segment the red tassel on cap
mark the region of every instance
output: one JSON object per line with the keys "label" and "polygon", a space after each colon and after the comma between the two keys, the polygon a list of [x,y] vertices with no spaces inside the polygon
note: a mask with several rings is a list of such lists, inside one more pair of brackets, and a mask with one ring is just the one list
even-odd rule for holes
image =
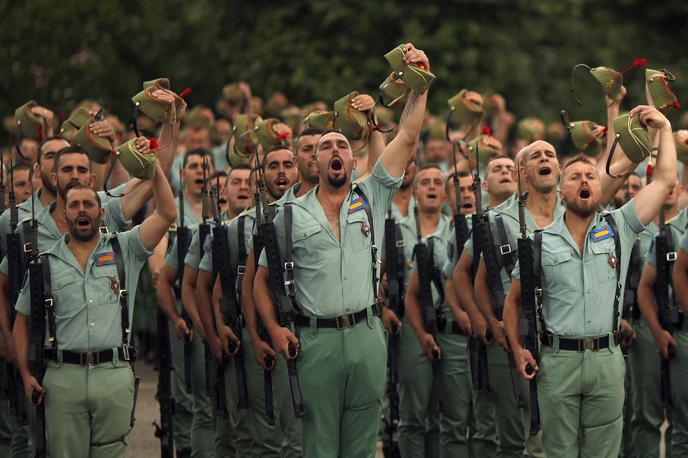
{"label": "red tassel on cap", "polygon": [[608,126],[606,123],[603,127],[603,132],[605,132],[605,134],[608,130]]}
{"label": "red tassel on cap", "polygon": [[484,126],[483,130],[485,135],[487,135],[489,138],[491,135],[491,131],[489,126]]}
{"label": "red tassel on cap", "polygon": [[149,138],[150,145],[150,149],[153,150],[157,150],[159,146],[159,144],[156,138]]}
{"label": "red tassel on cap", "polygon": [[192,90],[190,88],[186,88],[178,95],[182,98],[185,98],[192,93]]}
{"label": "red tassel on cap", "polygon": [[681,107],[681,105],[679,101],[677,101],[673,104],[673,108],[678,109],[682,108]]}
{"label": "red tassel on cap", "polygon": [[634,68],[638,68],[645,67],[647,64],[647,58],[643,57],[639,58],[634,59],[632,64],[624,69],[621,73],[624,73]]}
{"label": "red tassel on cap", "polygon": [[653,173],[653,169],[652,164],[648,162],[648,164],[646,170],[646,176],[651,177],[652,177]]}
{"label": "red tassel on cap", "polygon": [[427,71],[428,70],[427,66],[424,63],[420,62],[422,63],[418,63],[417,66]]}
{"label": "red tassel on cap", "polygon": [[287,139],[290,135],[289,132],[285,132],[278,134],[277,137],[278,140],[283,140]]}

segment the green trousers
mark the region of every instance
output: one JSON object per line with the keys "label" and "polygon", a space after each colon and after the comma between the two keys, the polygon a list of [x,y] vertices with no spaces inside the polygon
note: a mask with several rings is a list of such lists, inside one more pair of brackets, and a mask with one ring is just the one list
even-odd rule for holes
{"label": "green trousers", "polygon": [[[252,456],[256,458],[280,457],[289,458],[297,458],[301,456],[301,420],[295,418],[292,402],[286,363],[283,359],[278,359],[272,374],[273,407],[275,424],[269,425],[266,417],[264,371],[256,362],[254,351],[247,333],[244,333],[242,341],[244,348],[244,359],[249,399],[248,422],[253,441]],[[237,380],[235,370],[231,370],[226,376],[233,381]],[[233,402],[237,403],[235,395]]]}
{"label": "green trousers", "polygon": [[134,398],[134,376],[128,362],[114,362],[91,366],[82,366],[49,362],[43,381],[48,455],[52,458],[69,457],[126,457],[127,443]]}
{"label": "green trousers", "polygon": [[622,413],[624,400],[624,387],[625,365],[619,346],[597,351],[576,352],[558,349],[558,338],[554,338],[554,347],[541,347],[540,370],[537,377],[538,392],[544,448],[547,456],[560,458],[575,457],[617,458],[619,453],[623,423]]}
{"label": "green trousers", "polygon": [[184,343],[175,337],[174,330],[170,323],[170,345],[172,357],[172,391],[175,401],[174,424],[174,439],[175,447],[178,455],[182,450],[190,456],[191,446],[191,434],[193,415],[193,397],[191,393],[187,392],[185,388],[184,371]]}
{"label": "green trousers", "polygon": [[[470,456],[477,458],[492,458],[496,456],[497,450],[497,439],[495,423],[495,407],[492,393],[473,389],[471,384],[472,394],[472,403],[469,428]],[[469,365],[469,375],[470,373],[470,363]]]}
{"label": "green trousers", "polygon": [[[28,424],[22,425],[10,406],[9,399],[4,399],[0,401],[0,456],[16,458],[27,458],[32,455],[31,450],[31,443],[29,439],[30,429]],[[9,388],[7,377],[7,367],[3,361],[0,361],[0,385],[3,390]],[[24,402],[27,416],[30,420],[31,412],[31,408],[25,399],[22,391],[19,395],[21,397],[20,401]]]}
{"label": "green trousers", "polygon": [[[340,330],[334,329],[316,329],[313,319],[310,327],[298,328],[301,348],[297,363],[306,414],[302,419],[303,435],[303,458],[369,458],[375,456],[380,408],[380,403],[385,387],[387,353],[384,333],[381,321],[368,309],[367,319],[353,327]],[[281,358],[277,364],[285,362]]]}
{"label": "green trousers", "polygon": [[633,438],[631,426],[633,411],[631,392],[631,372],[630,365],[627,353],[623,355],[626,368],[624,382],[624,393],[625,395],[623,413],[623,431],[619,458],[635,458],[636,454],[633,444]]}
{"label": "green trousers", "polygon": [[[498,441],[496,457],[544,457],[541,441],[541,432],[534,436],[530,436],[529,431],[530,420],[529,397],[529,387],[527,382],[518,374],[514,377],[509,367],[508,355],[495,341],[488,345],[488,373],[489,383],[493,396],[495,408],[496,430]],[[516,382],[522,401],[518,401],[514,387]]]}
{"label": "green trousers", "polygon": [[672,399],[674,415],[673,416],[674,424],[673,433],[671,441],[672,452],[673,456],[680,457],[688,456],[688,323],[683,325],[683,330],[673,332],[678,345],[675,358],[671,362],[670,366]]}
{"label": "green trousers", "polygon": [[0,401],[0,456],[6,457],[10,457],[10,449],[12,441],[12,427],[11,422],[12,422],[9,402],[6,398]]}
{"label": "green trousers", "polygon": [[[631,376],[631,402],[633,411],[631,423],[631,428],[635,453],[638,458],[659,458],[661,436],[660,429],[666,418],[664,409],[661,402],[660,375],[660,357],[651,332],[643,319],[633,321],[633,328],[636,334],[636,338],[629,350],[628,357]],[[673,431],[673,418],[669,418],[669,427],[665,433],[666,457],[672,457],[671,442]]]}
{"label": "green trousers", "polygon": [[432,365],[423,352],[408,319],[404,318],[400,331],[398,351],[399,381],[398,388],[400,408],[399,435],[399,447],[401,454],[404,458],[419,457],[435,458],[439,457],[439,404],[430,402],[433,385]]}
{"label": "green trousers", "polygon": [[194,333],[192,344],[193,351],[192,356],[192,374],[193,417],[191,427],[191,441],[192,457],[205,458],[213,458],[215,455],[215,442],[216,438],[215,423],[216,422],[212,402],[207,390],[205,372],[205,350],[202,339],[198,333]]}

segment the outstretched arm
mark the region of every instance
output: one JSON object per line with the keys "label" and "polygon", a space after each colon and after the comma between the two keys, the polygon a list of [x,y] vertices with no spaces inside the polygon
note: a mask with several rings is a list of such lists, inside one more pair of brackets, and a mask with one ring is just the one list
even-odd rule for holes
{"label": "outstretched arm", "polygon": [[[170,185],[166,177],[159,164],[157,164],[155,176],[153,179],[153,187],[156,210],[140,225],[140,237],[143,245],[147,250],[152,250],[157,246],[168,230],[171,224],[175,221],[176,215],[176,210],[174,198]],[[183,269],[183,266],[178,267]]]}
{"label": "outstretched arm", "polygon": [[[380,157],[382,164],[387,172],[393,177],[402,176],[408,162],[415,154],[416,146],[421,130],[426,108],[427,98],[427,91],[421,94],[411,91],[402,114],[397,135],[386,147]],[[417,49],[411,44],[407,44],[402,47],[405,53],[404,63],[424,64],[429,70],[429,60],[423,51]]]}

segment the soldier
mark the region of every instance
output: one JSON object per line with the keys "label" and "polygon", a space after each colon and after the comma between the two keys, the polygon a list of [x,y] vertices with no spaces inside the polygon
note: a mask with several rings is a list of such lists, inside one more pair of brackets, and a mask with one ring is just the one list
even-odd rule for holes
{"label": "soldier", "polygon": [[[254,309],[244,308],[245,333],[243,331],[240,342],[221,312],[218,301],[210,299],[224,293],[219,284],[214,287],[213,270],[222,268],[213,264],[212,251],[206,251],[199,267],[198,287],[196,291],[198,304],[203,304],[199,311],[206,327],[212,353],[216,361],[222,361],[223,355],[233,356],[242,348],[249,406],[248,412],[239,411],[232,420],[235,428],[248,429],[252,441],[250,450],[237,443],[237,456],[248,453],[264,456],[299,456],[301,438],[291,410],[281,407],[290,407],[288,403],[280,401],[289,397],[286,375],[281,371],[272,377],[277,383],[274,390],[277,401],[274,408],[276,425],[269,425],[266,416],[263,380],[263,369],[272,369],[265,366],[264,358],[267,353],[274,358],[274,353],[261,337]],[[252,230],[257,209],[254,207],[231,220],[227,226],[228,260],[230,272],[246,272],[236,275],[238,296],[237,301],[246,304],[246,298],[242,291],[252,291],[252,287],[244,288],[240,282],[255,271],[251,255],[253,244]],[[296,158],[287,146],[275,146],[266,155],[260,165],[271,204],[288,199],[293,200],[295,188],[299,189],[297,184],[291,185],[298,179]],[[236,405],[238,397],[236,382],[236,358],[232,358],[231,362],[225,366],[225,377],[228,381],[227,404]],[[297,148],[301,148],[320,134],[304,131],[304,137],[297,139]],[[310,167],[310,157],[306,155],[307,159],[300,164],[299,169]],[[237,346],[236,351],[230,353],[229,342],[234,342]],[[307,183],[301,185],[307,187]]]}
{"label": "soldier", "polygon": [[[32,192],[30,176],[31,167],[25,164],[19,163],[8,170],[5,179],[5,183],[10,183],[13,188],[13,190],[16,200],[16,204],[19,205],[26,201],[31,196]],[[10,174],[13,177],[10,179]]]}
{"label": "soldier", "polygon": [[[281,258],[294,265],[295,300],[300,313],[294,317],[300,338],[278,323],[268,287],[267,255],[263,251],[255,281],[254,299],[262,320],[269,332],[276,350],[286,358],[297,359],[306,415],[303,419],[303,453],[306,458],[318,456],[371,456],[375,450],[379,417],[379,403],[384,391],[386,350],[382,324],[375,318],[382,313],[376,301],[377,283],[377,259],[373,227],[381,228],[384,216],[400,183],[404,168],[414,152],[422,124],[427,94],[412,91],[401,118],[398,134],[385,149],[369,177],[351,189],[351,174],[355,161],[349,142],[341,133],[329,132],[321,137],[315,151],[320,175],[320,185],[278,213],[274,222]],[[403,46],[405,62],[429,66],[426,55],[409,44]],[[290,252],[285,259],[286,228],[290,233],[292,225],[284,223],[285,214],[293,216],[293,260]]]}
{"label": "soldier", "polygon": [[661,359],[657,356],[657,349],[665,358],[667,345],[676,346],[682,330],[680,325],[675,329],[664,329],[665,324],[659,316],[662,312],[658,299],[662,293],[670,303],[661,304],[665,307],[677,308],[681,314],[678,291],[671,288],[671,273],[676,274],[674,284],[680,284],[681,267],[677,260],[674,270],[669,267],[669,278],[664,277],[659,285],[656,238],[661,231],[665,240],[664,258],[666,264],[671,265],[676,259],[677,247],[688,225],[687,209],[678,210],[678,199],[682,186],[677,184],[665,200],[659,215],[647,225],[638,242],[646,250],[642,253],[645,263],[639,262],[643,270],[637,285],[637,313],[641,314],[634,322],[633,330],[636,337],[631,348],[631,361],[633,372],[634,401],[633,433],[635,449],[646,456],[659,456],[661,437],[660,429],[666,420],[670,425],[664,437],[665,449],[674,456],[681,456],[688,451],[688,443],[686,437],[688,424],[681,408],[681,400],[685,398],[680,393],[683,380],[677,375],[682,373],[677,359],[671,362],[671,403],[662,395]]}
{"label": "soldier", "polygon": [[[159,272],[157,295],[160,306],[167,316],[176,336],[170,343],[174,367],[173,392],[176,403],[174,427],[175,444],[184,457],[192,453],[214,453],[215,424],[212,414],[210,401],[206,393],[203,349],[202,340],[203,329],[199,317],[189,314],[190,323],[182,317],[181,303],[176,302],[173,286],[180,272],[177,260],[179,245],[177,241],[179,231],[190,231],[203,222],[203,194],[206,188],[206,179],[213,174],[212,155],[202,147],[185,152],[181,177],[184,186],[182,195],[175,200],[176,209],[183,205],[184,222],[180,220],[181,214],[180,210],[174,227],[177,232],[171,232],[166,239],[175,238],[171,243],[163,239],[163,243],[156,248],[156,253],[167,253],[164,263]],[[180,248],[185,251],[191,244],[191,236],[186,242],[189,246]],[[181,300],[181,283],[177,299]],[[185,352],[190,354],[190,358],[184,357]],[[186,380],[188,374],[194,380]]]}
{"label": "soldier", "polygon": [[415,201],[413,195],[413,184],[416,172],[416,160],[414,156],[409,162],[406,167],[401,185],[399,190],[395,196],[391,208],[390,207],[391,215],[395,221],[400,222],[404,218],[412,214],[415,206]]}
{"label": "soldier", "polygon": [[[37,404],[45,402],[48,454],[55,457],[100,455],[126,456],[126,440],[134,408],[135,390],[129,330],[138,278],[142,266],[175,217],[172,192],[159,164],[153,185],[157,210],[141,224],[130,231],[105,235],[100,229],[104,213],[95,190],[80,184],[70,186],[65,193],[64,217],[70,232],[45,253],[43,261],[49,260],[50,289],[43,294],[53,299],[55,314],[49,314],[44,353],[49,362],[42,384],[30,373],[28,365],[29,324],[30,314],[30,288],[24,288],[17,302],[17,320],[14,328],[19,366],[28,400],[38,392]],[[56,169],[60,170],[60,155],[56,159]]]}
{"label": "soldier", "polygon": [[519,371],[526,380],[533,380],[537,374],[537,388],[545,453],[549,456],[618,456],[622,430],[623,386],[625,367],[618,343],[619,318],[620,312],[619,303],[633,243],[636,236],[655,215],[675,184],[677,170],[675,149],[670,124],[663,115],[652,107],[638,106],[628,114],[637,115],[644,124],[659,131],[659,151],[654,181],[638,193],[635,199],[612,213],[599,215],[596,210],[604,197],[602,181],[591,161],[581,155],[568,162],[564,168],[560,194],[567,210],[542,232],[538,232],[533,246],[535,289],[541,331],[542,355],[540,361],[535,360],[531,352],[523,347],[519,335],[519,321],[522,307],[520,273],[531,266],[514,267],[512,285],[505,301],[504,318],[505,330]]}
{"label": "soldier", "polygon": [[[677,313],[682,321],[680,329],[674,329],[674,336],[667,340],[667,336],[655,338],[659,348],[664,353],[659,344],[668,340],[673,343],[676,350],[676,355],[670,363],[671,384],[671,393],[674,409],[674,432],[671,447],[672,456],[680,456],[688,452],[688,438],[686,430],[688,423],[686,416],[686,408],[688,397],[685,380],[686,366],[686,352],[688,348],[688,326],[685,322],[685,317],[688,312],[688,303],[686,299],[688,292],[688,263],[686,257],[688,253],[688,238],[686,230],[686,223],[683,227],[684,232],[679,244],[680,248],[673,272],[673,295],[678,307]],[[682,210],[685,224],[685,215],[686,209]],[[674,230],[675,226],[670,228]]]}
{"label": "soldier", "polygon": [[[431,344],[447,350],[447,361],[450,361],[449,341],[455,325],[443,300],[444,284],[441,267],[445,263],[447,252],[446,239],[441,238],[451,219],[440,212],[447,198],[444,174],[437,165],[427,165],[419,168],[414,180],[414,195],[417,209],[399,224],[404,244],[405,282],[403,289],[406,293],[405,315],[402,322],[388,328],[388,332],[395,330],[400,333],[399,346],[399,388],[400,404],[399,449],[404,457],[435,457],[456,451],[449,446],[458,439],[465,441],[465,429],[467,421],[462,422],[461,413],[469,412],[469,406],[454,402],[453,396],[449,396],[459,384],[452,376],[452,372],[445,361],[440,362],[441,371],[438,375],[431,366],[432,359],[428,359],[425,339],[439,337],[430,335],[424,325],[425,306],[438,316],[438,327],[442,333],[442,341]],[[431,297],[420,297],[418,268],[414,254],[416,243],[422,243],[427,247],[430,262],[423,266],[423,278],[431,282],[427,287]]]}
{"label": "soldier", "polygon": [[[448,278],[446,284],[446,295],[448,304],[455,314],[458,323],[467,336],[474,336],[472,321],[476,315],[482,320],[482,315],[478,312],[473,296],[473,237],[469,238],[462,249],[457,249],[454,230],[449,237],[449,258],[444,267],[444,271]],[[474,389],[471,385],[468,390],[473,405],[472,422],[470,434],[474,453],[478,456],[491,456],[495,454],[496,438],[494,424],[494,409],[491,394],[483,389]],[[487,208],[499,208],[509,203],[508,197],[513,194],[515,189],[513,160],[507,156],[495,156],[488,164],[485,171],[485,181],[483,185],[489,196]],[[474,194],[470,189],[470,185],[460,180],[460,192],[464,198],[475,202]],[[467,338],[462,345],[468,346]],[[466,371],[470,369],[466,361]],[[454,196],[450,192],[450,198]]]}

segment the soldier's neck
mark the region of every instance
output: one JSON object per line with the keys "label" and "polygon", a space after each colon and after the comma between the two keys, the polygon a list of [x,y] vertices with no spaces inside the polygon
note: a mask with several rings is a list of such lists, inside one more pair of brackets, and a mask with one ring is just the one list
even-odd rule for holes
{"label": "soldier's neck", "polygon": [[85,271],[86,265],[90,256],[101,237],[97,231],[96,233],[89,241],[79,241],[75,236],[70,237],[70,241],[67,245],[82,269],[82,271]]}
{"label": "soldier's neck", "polygon": [[61,196],[57,196],[54,207],[51,211],[51,215],[61,235],[68,232],[68,227],[66,222],[65,213],[65,203]]}
{"label": "soldier's neck", "polygon": [[403,216],[408,216],[408,212],[410,200],[413,195],[413,187],[409,186],[408,188],[404,189],[400,189],[397,193],[394,199],[394,203],[397,207]]}
{"label": "soldier's neck", "polygon": [[54,193],[50,192],[44,187],[42,187],[38,192],[39,200],[44,207],[46,207],[56,200],[56,196]]}
{"label": "soldier's neck", "polygon": [[564,216],[564,221],[572,237],[581,251],[583,249],[588,229],[592,220],[595,216],[595,211],[589,215],[584,217],[567,210]]}
{"label": "soldier's neck", "polygon": [[557,192],[556,188],[554,190],[548,193],[543,193],[533,190],[529,191],[526,203],[526,207],[537,224],[540,229],[552,223],[555,207],[557,204]]}
{"label": "soldier's neck", "polygon": [[431,235],[435,233],[439,224],[441,216],[441,211],[427,211],[419,208],[419,216],[421,231],[421,236],[425,237]]}
{"label": "soldier's neck", "polygon": [[297,198],[302,196],[318,185],[318,182],[313,183],[308,181],[302,180],[303,181],[299,181],[300,185],[298,189],[294,194]]}
{"label": "soldier's neck", "polygon": [[504,196],[502,195],[495,195],[489,194],[488,203],[489,208],[494,209],[505,201],[511,196],[509,195]]}
{"label": "soldier's neck", "polygon": [[338,187],[333,187],[325,183],[321,183],[319,187],[316,195],[322,206],[328,209],[340,209],[350,190],[350,185]]}
{"label": "soldier's neck", "polygon": [[186,191],[183,194],[184,200],[189,203],[198,219],[200,220],[202,217],[202,200],[201,195],[195,195]]}

